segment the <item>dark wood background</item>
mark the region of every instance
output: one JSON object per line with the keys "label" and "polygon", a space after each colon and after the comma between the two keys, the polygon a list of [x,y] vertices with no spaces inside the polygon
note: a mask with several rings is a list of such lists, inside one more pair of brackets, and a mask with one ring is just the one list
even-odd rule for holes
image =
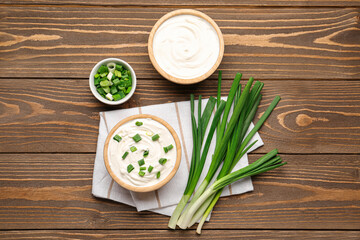
{"label": "dark wood background", "polygon": [[[275,0],[211,0],[201,1],[179,0],[120,1],[110,0],[1,0],[0,8],[0,239],[40,238],[45,239],[234,239],[360,239],[360,217],[360,1],[300,0],[279,1]],[[242,72],[245,79],[252,76],[265,82],[264,95],[257,117],[263,112],[275,95],[280,95],[282,100],[260,132],[266,145],[249,156],[251,161],[276,147],[289,165],[253,178],[255,191],[238,196],[222,198],[216,207],[210,223],[205,224],[202,237],[196,236],[194,229],[172,231],[167,229],[168,217],[146,212],[139,213],[133,208],[122,204],[95,198],[91,195],[91,182],[98,130],[99,111],[119,109],[101,104],[92,96],[88,86],[88,75],[95,63],[106,57],[120,57],[132,65],[138,76],[138,85],[134,96],[119,108],[126,108],[188,99],[190,93],[201,94],[205,97],[216,95],[216,74],[198,85],[180,86],[164,80],[152,67],[147,52],[147,39],[153,25],[165,13],[180,8],[193,8],[204,12],[215,20],[223,32],[225,41],[225,55],[220,67],[225,79],[223,93],[227,92],[236,72]]]}

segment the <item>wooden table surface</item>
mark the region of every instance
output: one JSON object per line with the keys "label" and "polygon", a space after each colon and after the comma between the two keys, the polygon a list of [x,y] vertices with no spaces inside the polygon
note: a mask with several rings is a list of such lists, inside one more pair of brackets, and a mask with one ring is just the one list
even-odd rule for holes
{"label": "wooden table surface", "polygon": [[[360,0],[243,0],[210,0],[202,1],[180,0],[1,0],[0,6],[0,239],[118,239],[360,239],[360,92]],[[288,162],[286,166],[253,178],[255,191],[241,195],[222,198],[216,206],[210,222],[205,224],[202,236],[196,236],[194,228],[184,231],[167,230],[168,217],[148,212],[139,212],[126,205],[96,198],[91,195],[92,174],[97,140],[100,111],[187,100],[190,93],[201,94],[205,97],[216,95],[216,74],[200,84],[181,86],[168,82],[156,72],[150,62],[147,52],[148,35],[156,21],[167,12],[182,8],[195,8],[207,14],[215,20],[224,34],[225,54],[219,69],[223,70],[225,95],[236,72],[242,72],[245,79],[251,76],[265,83],[264,96],[256,118],[263,112],[275,95],[280,95],[282,100],[260,132],[266,145],[249,155],[251,161],[274,148],[278,148],[281,156]],[[120,57],[132,65],[138,76],[138,86],[131,100],[120,107],[110,107],[100,103],[92,96],[88,86],[88,75],[95,63],[106,57]]]}

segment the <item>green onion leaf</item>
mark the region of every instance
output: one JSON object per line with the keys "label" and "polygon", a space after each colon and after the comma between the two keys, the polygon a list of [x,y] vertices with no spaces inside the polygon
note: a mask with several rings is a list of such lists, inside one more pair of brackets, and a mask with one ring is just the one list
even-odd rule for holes
{"label": "green onion leaf", "polygon": [[149,165],[148,170],[149,173],[151,173],[153,169],[153,166]]}
{"label": "green onion leaf", "polygon": [[134,146],[131,146],[130,148],[131,152],[134,152],[138,149]]}
{"label": "green onion leaf", "polygon": [[140,167],[140,171],[146,170],[146,167]]}
{"label": "green onion leaf", "polygon": [[156,177],[158,180],[160,177],[160,172],[161,171],[157,172]]}
{"label": "green onion leaf", "polygon": [[139,176],[143,177],[145,174],[145,172],[139,171],[138,175],[139,173]]}

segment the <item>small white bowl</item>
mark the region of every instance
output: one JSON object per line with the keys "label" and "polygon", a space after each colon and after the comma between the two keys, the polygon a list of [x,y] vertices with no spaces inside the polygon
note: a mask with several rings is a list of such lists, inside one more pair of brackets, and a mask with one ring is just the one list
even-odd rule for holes
{"label": "small white bowl", "polygon": [[[94,66],[90,74],[89,79],[89,83],[90,89],[93,95],[100,101],[106,104],[111,105],[118,105],[123,103],[129,100],[135,92],[137,79],[136,78],[135,72],[131,66],[126,62],[123,60],[116,58],[108,58],[100,61]],[[94,76],[101,65],[106,65],[111,62],[118,63],[118,64],[122,65],[127,68],[130,72],[132,77],[132,88],[130,92],[124,98],[117,101],[111,101],[102,97],[102,96],[97,92],[96,87],[94,84]]]}

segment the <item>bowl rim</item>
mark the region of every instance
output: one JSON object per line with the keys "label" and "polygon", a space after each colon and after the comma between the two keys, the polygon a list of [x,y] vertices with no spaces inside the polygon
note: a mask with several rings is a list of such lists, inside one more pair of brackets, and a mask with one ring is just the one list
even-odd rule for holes
{"label": "bowl rim", "polygon": [[[119,185],[131,191],[138,192],[148,192],[156,190],[160,188],[169,182],[175,175],[179,167],[181,160],[181,146],[179,138],[176,133],[174,129],[164,120],[158,117],[148,114],[136,114],[123,119],[116,124],[111,130],[108,135],[105,142],[103,154],[104,161],[106,168],[112,179],[116,181]],[[109,143],[112,136],[119,127],[128,122],[135,119],[143,119],[145,118],[149,118],[158,122],[166,127],[170,132],[174,139],[176,147],[177,154],[176,155],[176,161],[174,167],[167,177],[154,185],[143,187],[134,186],[126,183],[116,176],[111,168],[108,157]]]}
{"label": "bowl rim", "polygon": [[[120,104],[124,103],[130,99],[134,93],[136,88],[136,84],[137,80],[135,72],[131,66],[130,64],[123,60],[118,58],[106,58],[96,63],[96,64],[92,69],[89,76],[89,86],[91,91],[95,98],[96,98],[101,102],[110,105],[120,105]],[[103,64],[109,63],[110,62],[115,62],[119,63],[123,65],[130,71],[132,78],[132,88],[130,92],[122,99],[118,101],[111,101],[102,97],[96,90],[96,88],[94,84],[93,83],[93,78],[96,73],[98,68]]]}
{"label": "bowl rim", "polygon": [[[152,29],[149,36],[148,43],[148,52],[151,62],[156,70],[165,78],[172,82],[179,84],[184,84],[184,85],[197,83],[202,81],[209,77],[210,75],[214,73],[219,66],[222,60],[224,53],[224,41],[222,33],[220,29],[214,20],[210,17],[204,13],[196,10],[190,9],[179,9],[170,12],[161,17],[155,24]],[[154,56],[153,47],[153,40],[156,32],[160,25],[167,20],[172,17],[176,16],[179,15],[193,15],[201,18],[205,20],[212,25],[213,28],[215,29],[219,39],[219,45],[220,45],[218,58],[212,68],[208,71],[202,75],[198,77],[190,79],[183,79],[175,77],[165,72],[159,65],[156,60]]]}

